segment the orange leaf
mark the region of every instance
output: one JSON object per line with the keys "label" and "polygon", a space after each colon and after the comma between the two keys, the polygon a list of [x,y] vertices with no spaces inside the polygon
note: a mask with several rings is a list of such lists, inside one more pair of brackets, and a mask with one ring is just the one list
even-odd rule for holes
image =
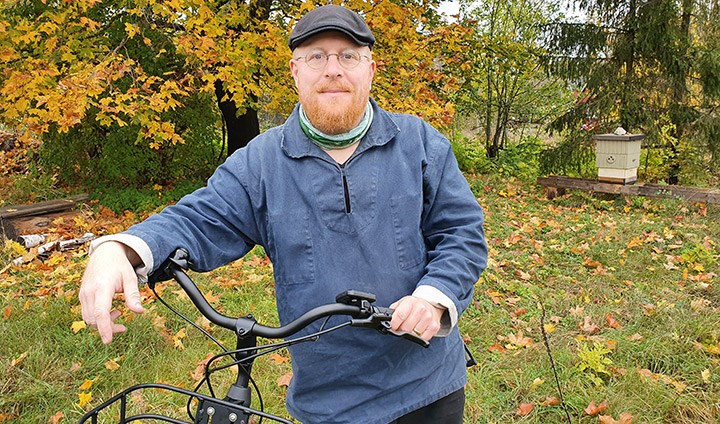
{"label": "orange leaf", "polygon": [[548,396],[541,404],[541,406],[549,406],[558,405],[561,403],[559,399],[556,397],[552,397]]}
{"label": "orange leaf", "polygon": [[49,418],[48,423],[49,424],[59,424],[61,420],[65,417],[64,413],[61,411],[59,411]]}
{"label": "orange leaf", "polygon": [[607,409],[607,402],[605,401],[601,402],[599,405],[595,405],[595,401],[591,401],[590,403],[584,410],[588,415],[593,416],[591,415],[596,415],[603,412]]}
{"label": "orange leaf", "polygon": [[11,306],[7,306],[4,310],[3,314],[3,318],[7,321],[10,317],[12,312],[12,310]]}
{"label": "orange leaf", "polygon": [[191,374],[191,376],[195,382],[200,381],[204,376],[207,365],[209,362],[215,355],[215,354],[211,352],[206,355],[206,357],[196,364],[196,368]]}
{"label": "orange leaf", "polygon": [[288,363],[290,359],[277,353],[269,354],[269,358],[276,364]]}
{"label": "orange leaf", "polygon": [[517,411],[517,415],[523,416],[527,416],[534,408],[534,403],[521,403]]}
{"label": "orange leaf", "polygon": [[606,316],[606,319],[608,326],[614,329],[618,329],[622,327],[621,326],[614,318],[612,314],[608,313]]}
{"label": "orange leaf", "polygon": [[94,380],[89,379],[85,379],[83,383],[79,386],[79,390],[84,391],[93,386]]}
{"label": "orange leaf", "polygon": [[511,315],[512,317],[517,318],[527,313],[527,308],[522,307],[524,308],[519,308],[512,312]]}
{"label": "orange leaf", "polygon": [[611,416],[599,415],[599,424],[632,424],[632,420],[633,418],[631,414],[625,412],[620,415],[617,421]]}
{"label": "orange leaf", "polygon": [[10,364],[10,368],[12,368],[20,364],[27,356],[27,352],[23,352],[18,358],[12,360]]}
{"label": "orange leaf", "polygon": [[488,347],[488,351],[493,352],[499,353],[503,353],[507,351],[503,346],[497,343],[494,344]]}
{"label": "orange leaf", "polygon": [[281,376],[277,379],[277,385],[280,387],[288,387],[293,376],[293,375],[292,371]]}

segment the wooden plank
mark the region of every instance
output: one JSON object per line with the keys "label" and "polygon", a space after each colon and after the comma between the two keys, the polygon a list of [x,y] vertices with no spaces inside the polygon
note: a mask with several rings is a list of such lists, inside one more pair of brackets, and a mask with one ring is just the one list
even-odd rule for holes
{"label": "wooden plank", "polygon": [[628,185],[607,183],[592,179],[586,179],[556,176],[538,178],[538,184],[547,187],[561,190],[568,189],[573,189],[603,193],[660,198],[666,198],[696,202],[720,204],[720,190],[716,189],[652,184],[636,184]]}
{"label": "wooden plank", "polygon": [[0,208],[0,219],[8,219],[20,217],[38,215],[69,210],[77,206],[77,204],[85,201],[89,198],[88,194],[80,194],[61,199],[59,199],[26,205],[19,205]]}

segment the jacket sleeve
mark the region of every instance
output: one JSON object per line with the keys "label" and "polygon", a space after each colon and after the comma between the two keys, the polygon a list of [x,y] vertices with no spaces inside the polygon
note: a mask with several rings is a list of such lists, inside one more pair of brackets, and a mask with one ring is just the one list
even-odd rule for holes
{"label": "jacket sleeve", "polygon": [[432,286],[452,300],[459,315],[465,310],[471,301],[474,287],[487,263],[488,251],[483,229],[484,217],[482,209],[472,192],[467,181],[460,171],[449,142],[438,134],[436,142],[430,144],[423,179],[424,200],[422,222],[422,229],[427,248],[428,261],[424,275],[418,284]]}
{"label": "jacket sleeve", "polygon": [[238,152],[217,169],[208,181],[207,185],[184,197],[177,204],[167,207],[161,212],[129,228],[125,233],[139,237],[146,242],[152,252],[154,272],[177,248],[187,249],[194,270],[203,272],[211,270],[244,256],[255,245],[261,243],[259,214],[256,214],[251,201],[251,194],[247,187],[247,174],[243,165],[244,152]]}

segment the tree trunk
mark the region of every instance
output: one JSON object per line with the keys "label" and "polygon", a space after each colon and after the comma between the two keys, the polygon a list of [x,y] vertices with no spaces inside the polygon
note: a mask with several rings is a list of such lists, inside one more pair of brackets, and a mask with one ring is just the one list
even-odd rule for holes
{"label": "tree trunk", "polygon": [[227,144],[227,155],[228,157],[235,151],[247,145],[253,138],[259,134],[259,123],[257,111],[249,107],[245,109],[245,113],[238,115],[238,108],[232,99],[225,89],[221,81],[215,81],[215,92],[219,108],[221,112],[223,120],[223,124],[226,128]]}
{"label": "tree trunk", "polygon": [[[227,91],[224,86],[222,81],[215,81],[215,94],[222,116],[227,138],[227,157],[237,150],[245,146],[255,137],[260,134],[258,115],[258,111],[247,105],[243,114],[238,115],[238,108],[232,98],[232,94]],[[269,19],[270,11],[272,0],[258,0],[249,2],[249,13],[252,18],[257,21],[265,21]],[[256,104],[258,99],[250,94],[249,98],[250,102],[245,104],[253,105]],[[239,32],[244,32],[244,28],[238,27],[233,29]],[[258,81],[261,77],[256,73],[253,78]]]}

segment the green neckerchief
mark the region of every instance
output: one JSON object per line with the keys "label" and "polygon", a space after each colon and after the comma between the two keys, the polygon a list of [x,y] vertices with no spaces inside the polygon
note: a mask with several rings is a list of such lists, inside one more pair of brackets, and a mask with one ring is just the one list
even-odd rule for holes
{"label": "green neckerchief", "polygon": [[311,139],[314,143],[323,149],[328,150],[339,149],[350,146],[360,140],[367,132],[372,122],[373,116],[373,110],[369,101],[364,115],[358,126],[346,133],[335,135],[328,135],[315,128],[307,117],[302,107],[299,108],[299,119],[301,127],[306,136]]}

